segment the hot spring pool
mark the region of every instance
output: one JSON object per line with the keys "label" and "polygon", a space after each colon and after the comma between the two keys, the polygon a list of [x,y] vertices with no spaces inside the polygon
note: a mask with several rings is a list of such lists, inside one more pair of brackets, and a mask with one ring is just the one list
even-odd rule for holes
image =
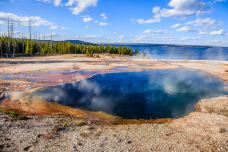
{"label": "hot spring pool", "polygon": [[44,88],[34,93],[35,96],[40,96],[44,99],[50,102],[54,102],[72,107],[93,111],[101,111],[128,119],[143,119],[166,118],[174,118],[183,116],[194,110],[194,106],[200,99],[214,97],[227,94],[224,89],[224,85],[222,81],[203,72],[180,69],[174,70],[161,70],[137,72],[127,72],[115,73],[99,74],[79,82]]}

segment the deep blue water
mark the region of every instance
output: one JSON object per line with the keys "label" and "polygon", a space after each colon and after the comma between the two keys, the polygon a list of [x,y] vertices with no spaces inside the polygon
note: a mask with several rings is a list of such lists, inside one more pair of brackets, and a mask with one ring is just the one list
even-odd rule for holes
{"label": "deep blue water", "polygon": [[142,53],[145,53],[145,55],[154,58],[159,59],[163,59],[182,60],[224,60],[228,61],[228,47],[217,47],[197,46],[189,46],[171,45],[127,45],[127,47],[134,48],[132,49],[137,50]]}
{"label": "deep blue water", "polygon": [[194,111],[194,106],[200,99],[219,96],[225,94],[223,82],[202,72],[191,71],[182,69],[176,70],[162,70],[138,72],[127,72],[119,73],[99,74],[90,78],[76,83],[66,84],[58,86],[45,88],[34,93],[35,96],[40,96],[48,101],[92,111],[101,111],[126,118],[142,119],[180,117]]}

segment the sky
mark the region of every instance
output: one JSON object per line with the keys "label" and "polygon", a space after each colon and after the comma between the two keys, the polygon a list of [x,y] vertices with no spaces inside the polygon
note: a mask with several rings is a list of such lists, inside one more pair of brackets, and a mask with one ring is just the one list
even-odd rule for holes
{"label": "sky", "polygon": [[50,39],[51,35],[56,40],[76,39],[96,43],[135,43],[168,44],[206,45],[223,46],[228,46],[228,0],[0,0],[0,33],[3,34],[7,33],[7,24],[9,19],[14,28],[14,37],[28,36],[29,28],[29,24],[31,25],[33,38]]}

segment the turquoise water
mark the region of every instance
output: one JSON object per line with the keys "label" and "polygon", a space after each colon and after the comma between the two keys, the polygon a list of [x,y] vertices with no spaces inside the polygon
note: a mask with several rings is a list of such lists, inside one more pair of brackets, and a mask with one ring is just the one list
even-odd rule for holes
{"label": "turquoise water", "polygon": [[200,99],[214,97],[227,94],[224,90],[224,85],[222,81],[205,73],[182,69],[176,70],[158,70],[154,71],[132,72],[111,73],[105,74],[99,74],[85,80],[79,82],[44,88],[34,93],[35,96],[40,96],[46,100],[51,102],[55,102],[60,104],[92,111],[101,111],[126,118],[133,119],[169,118],[174,118],[183,116],[194,110],[194,106]]}

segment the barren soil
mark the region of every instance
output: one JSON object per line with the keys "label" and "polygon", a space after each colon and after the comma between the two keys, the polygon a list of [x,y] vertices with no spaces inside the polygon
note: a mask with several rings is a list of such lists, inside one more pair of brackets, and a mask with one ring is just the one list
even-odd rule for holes
{"label": "barren soil", "polygon": [[[103,113],[93,113],[56,105],[51,105],[42,101],[31,103],[25,97],[21,98],[21,94],[15,93],[15,97],[10,100],[4,100],[4,96],[8,93],[22,91],[27,93],[36,88],[70,82],[78,81],[98,73],[122,71],[138,71],[154,69],[186,68],[203,71],[222,79],[226,84],[228,81],[228,62],[222,61],[160,61],[148,59],[140,59],[129,57],[104,55],[99,58],[89,58],[78,55],[66,55],[62,56],[40,57],[8,59],[0,59],[0,100],[2,100],[0,112],[0,151],[101,151],[113,152],[122,151],[141,151],[219,151],[224,152],[228,151],[228,97],[226,96],[210,99],[205,99],[199,102],[196,106],[196,112],[193,112],[187,116],[160,124],[162,121],[153,122],[130,122],[114,126],[112,122],[120,119]],[[22,111],[23,116],[19,115],[15,112],[11,112],[13,108]],[[82,70],[87,72],[80,72]]]}

